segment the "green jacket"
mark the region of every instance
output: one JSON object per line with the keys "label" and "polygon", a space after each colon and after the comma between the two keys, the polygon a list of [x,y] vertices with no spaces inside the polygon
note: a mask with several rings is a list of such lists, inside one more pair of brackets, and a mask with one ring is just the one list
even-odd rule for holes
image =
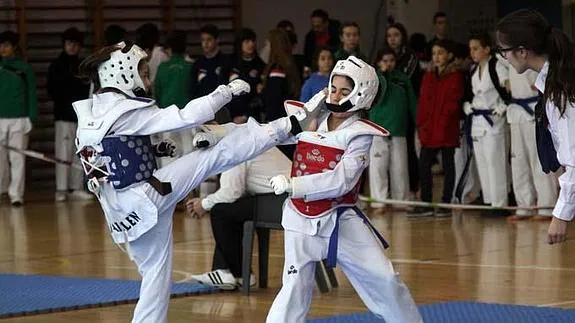
{"label": "green jacket", "polygon": [[416,116],[417,100],[418,94],[414,91],[413,87],[412,82],[408,76],[404,72],[397,70],[393,70],[388,73],[391,82],[396,84],[400,86],[405,90],[407,97],[408,110],[412,119],[415,120]]}
{"label": "green jacket", "polygon": [[154,95],[160,108],[165,108],[172,104],[174,104],[181,109],[191,100],[190,87],[191,89],[191,74],[192,64],[186,61],[182,54],[173,54],[168,61],[163,62],[159,65],[154,83]]}
{"label": "green jacket", "polygon": [[334,54],[334,58],[335,62],[340,61],[338,60],[343,60],[347,59],[350,55],[353,55],[365,61],[366,59],[366,57],[359,51],[359,47],[356,52],[349,53],[342,48],[344,47],[340,47]]}
{"label": "green jacket", "polygon": [[18,57],[11,59],[0,59],[0,118],[17,118],[28,117],[33,121],[37,118],[37,111],[36,79],[31,67],[20,58]]}
{"label": "green jacket", "polygon": [[390,72],[378,72],[381,94],[379,99],[375,105],[369,110],[369,119],[388,130],[393,137],[405,137],[408,118],[411,117],[415,120],[415,112],[416,106],[415,95],[412,89],[404,84],[404,79],[411,86],[408,78],[403,73],[396,71]]}

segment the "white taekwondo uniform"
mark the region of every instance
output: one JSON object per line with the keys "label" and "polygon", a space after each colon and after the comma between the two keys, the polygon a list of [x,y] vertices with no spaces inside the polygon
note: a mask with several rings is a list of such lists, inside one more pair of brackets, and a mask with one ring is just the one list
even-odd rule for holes
{"label": "white taekwondo uniform", "polygon": [[[553,216],[566,221],[571,221],[575,216],[575,150],[572,146],[571,140],[575,137],[575,104],[568,101],[563,115],[562,116],[557,106],[550,100],[546,102],[545,109],[549,123],[548,128],[551,134],[553,145],[556,149],[558,162],[565,168],[565,172],[559,177],[560,192],[555,207],[552,212]],[[548,74],[549,62],[546,62],[537,77],[535,85],[539,92],[544,93],[546,79]]]}
{"label": "white taekwondo uniform", "polygon": [[[547,206],[554,205],[557,199],[558,189],[554,175],[544,173],[537,155],[535,120],[534,112],[538,97],[538,91],[533,88],[537,77],[537,72],[529,70],[519,75],[514,68],[509,68],[509,77],[512,99],[512,103],[508,106],[507,118],[511,131],[511,165],[513,188],[518,206]],[[539,215],[552,216],[551,209],[542,209],[537,211]],[[533,215],[527,210],[518,210],[515,215],[522,216]]]}
{"label": "white taekwondo uniform", "polygon": [[[499,117],[493,113],[497,106],[504,104],[491,79],[487,63],[483,69],[477,68],[471,77],[472,87],[474,96],[471,105],[474,110],[471,133],[476,164],[482,189],[484,202],[496,206],[508,206],[508,162],[505,115]],[[499,59],[496,64],[496,70],[501,87],[508,79],[508,69]]]}
{"label": "white taekwondo uniform", "polygon": [[[90,161],[109,173],[108,180],[99,180],[99,188],[94,190],[100,202],[114,241],[118,244],[125,244],[127,253],[137,265],[142,278],[140,297],[135,309],[133,322],[163,323],[167,321],[167,312],[171,287],[172,263],[172,216],[177,202],[183,199],[197,186],[208,177],[222,172],[256,156],[289,137],[290,123],[286,117],[261,126],[251,118],[245,125],[229,125],[234,129],[215,146],[190,153],[162,168],[156,169],[150,138],[152,134],[195,127],[214,118],[214,111],[231,101],[232,93],[217,90],[208,95],[191,101],[181,110],[174,105],[160,110],[152,100],[130,98],[123,94],[112,92],[94,94],[92,99],[75,102],[74,107],[78,117],[77,143],[79,154],[84,161]],[[151,180],[171,185],[171,193],[166,194],[154,189]],[[99,156],[100,162],[92,156]]]}
{"label": "white taekwondo uniform", "polygon": [[292,167],[292,197],[285,201],[282,224],[285,230],[284,238],[285,258],[282,289],[276,297],[267,318],[267,323],[304,323],[310,306],[314,283],[315,262],[328,257],[328,264],[337,261],[352,284],[370,311],[383,318],[389,323],[423,322],[407,287],[401,280],[384,252],[385,243],[366,217],[355,205],[360,184],[360,178],[369,161],[370,147],[374,136],[387,136],[386,130],[366,120],[362,120],[355,114],[348,118],[335,131],[328,131],[327,116],[320,124],[317,132],[303,132],[297,135],[297,146]]}

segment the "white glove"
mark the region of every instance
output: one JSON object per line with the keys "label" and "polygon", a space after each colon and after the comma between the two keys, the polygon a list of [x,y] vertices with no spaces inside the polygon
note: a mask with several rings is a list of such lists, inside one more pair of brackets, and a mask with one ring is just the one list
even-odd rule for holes
{"label": "white glove", "polygon": [[292,100],[288,100],[284,101],[284,107],[286,111],[287,116],[295,116],[299,123],[302,130],[310,130],[310,124],[313,120],[317,119],[319,113],[321,109],[318,107],[324,102],[326,95],[326,88],[316,94],[309,100],[305,103],[298,101]]}
{"label": "white glove", "polygon": [[232,94],[234,97],[242,95],[250,92],[250,85],[246,82],[244,80],[238,79],[234,79],[236,80],[231,81],[227,86],[230,90]]}
{"label": "white glove", "polygon": [[502,117],[505,113],[507,109],[507,105],[506,105],[503,103],[498,103],[493,110],[493,114],[497,116]]}
{"label": "white glove", "polygon": [[272,187],[273,188],[276,195],[280,195],[286,192],[291,194],[292,189],[290,179],[283,175],[279,175],[272,177],[269,182]]}
{"label": "white glove", "polygon": [[217,143],[221,138],[211,133],[207,132],[198,132],[194,137],[192,143],[194,148],[208,148],[213,146],[217,144]]}
{"label": "white glove", "polygon": [[327,95],[327,88],[323,88],[320,92],[316,93],[313,97],[304,104],[304,108],[307,110],[308,114],[312,114],[316,113],[320,110],[318,109],[317,109],[325,99]]}
{"label": "white glove", "polygon": [[472,105],[468,102],[465,102],[463,106],[463,110],[465,114],[465,115],[469,115],[473,113],[473,109]]}

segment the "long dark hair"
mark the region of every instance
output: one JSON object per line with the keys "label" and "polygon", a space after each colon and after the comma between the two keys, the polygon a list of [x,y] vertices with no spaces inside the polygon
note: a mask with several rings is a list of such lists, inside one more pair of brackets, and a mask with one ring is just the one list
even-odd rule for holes
{"label": "long dark hair", "polygon": [[545,101],[550,100],[557,106],[562,116],[567,106],[567,102],[575,102],[575,54],[572,42],[560,29],[552,26],[546,20],[538,11],[531,9],[522,9],[511,13],[502,18],[497,24],[498,38],[504,43],[516,49],[520,46],[532,51],[537,55],[547,55],[549,62],[549,68],[543,96]]}
{"label": "long dark hair", "polygon": [[396,22],[395,23],[388,25],[385,30],[385,44],[389,47],[391,47],[388,42],[387,39],[387,34],[390,29],[397,29],[400,33],[402,38],[401,43],[398,54],[399,55],[403,54],[403,53],[407,48],[408,42],[409,40],[407,31],[404,25],[400,23]]}
{"label": "long dark hair", "polygon": [[291,52],[292,50],[292,45],[290,42],[288,33],[281,29],[276,28],[270,31],[268,37],[270,44],[270,52],[268,64],[264,72],[266,79],[272,67],[278,66],[285,70],[290,91],[290,94],[294,97],[299,97],[301,86],[300,74],[294,58]]}

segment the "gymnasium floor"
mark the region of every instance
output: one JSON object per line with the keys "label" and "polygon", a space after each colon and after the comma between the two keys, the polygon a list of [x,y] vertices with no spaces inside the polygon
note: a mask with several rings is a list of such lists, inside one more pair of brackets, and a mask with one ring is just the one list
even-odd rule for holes
{"label": "gymnasium floor", "polygon": [[[371,212],[372,221],[391,244],[389,255],[418,303],[424,304],[455,300],[469,300],[482,302],[575,308],[575,260],[573,256],[575,244],[572,240],[558,246],[550,246],[544,243],[548,223],[528,221],[510,225],[502,218],[484,218],[472,212],[445,218],[408,219],[403,212],[389,212],[383,213]],[[49,200],[29,202],[22,208],[11,208],[4,202],[0,208],[0,272],[49,275],[80,276],[122,279],[139,279],[137,271],[125,254],[114,245],[108,233],[97,203],[71,202],[56,205]],[[282,232],[273,232],[270,256],[270,287],[266,290],[255,289],[250,297],[243,296],[237,291],[172,299],[170,307],[169,322],[262,322],[279,287],[283,261]],[[182,279],[188,274],[210,270],[213,244],[208,218],[197,220],[185,217],[183,213],[177,213],[174,219],[175,240],[174,280]],[[134,304],[6,319],[2,322],[129,322]],[[366,311],[364,306],[340,271],[336,270],[340,284],[339,288],[322,296],[316,288],[310,317]]]}

